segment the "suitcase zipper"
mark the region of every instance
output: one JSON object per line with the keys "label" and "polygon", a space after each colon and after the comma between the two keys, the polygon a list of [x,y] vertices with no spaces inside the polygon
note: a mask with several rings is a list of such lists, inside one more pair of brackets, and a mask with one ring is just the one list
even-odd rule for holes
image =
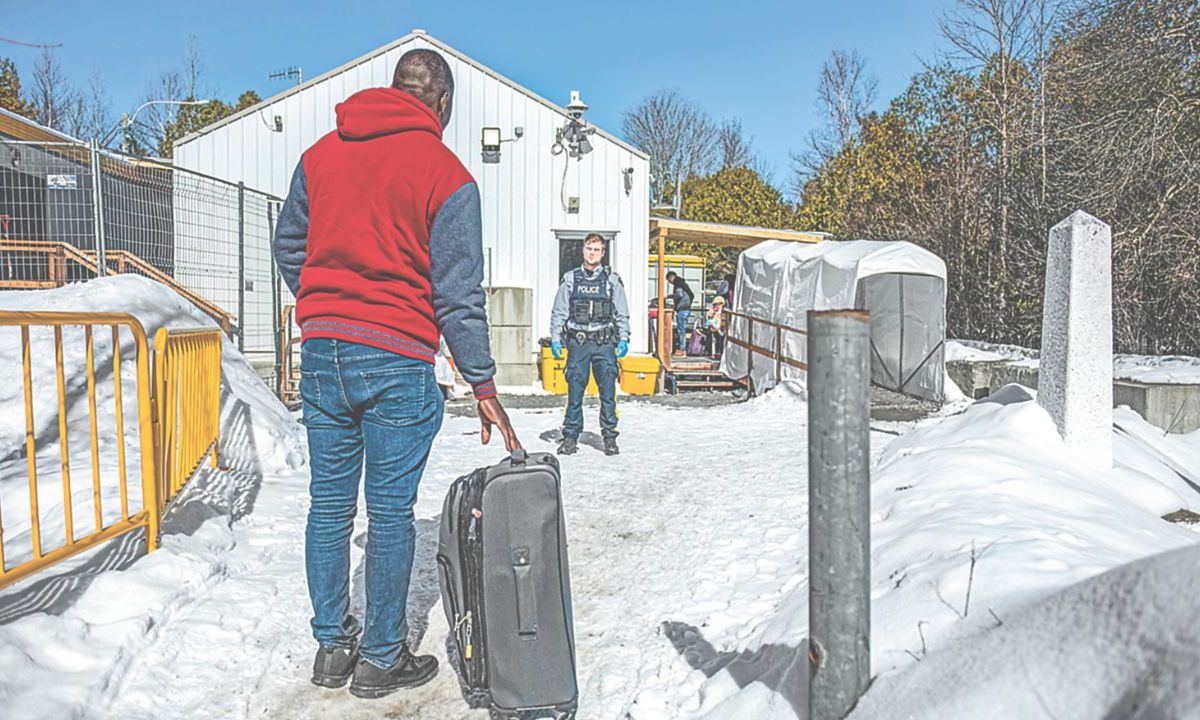
{"label": "suitcase zipper", "polygon": [[[464,590],[466,597],[467,616],[464,649],[464,666],[470,675],[469,684],[475,687],[487,688],[486,652],[483,617],[484,613],[482,592],[477,582],[482,576],[482,514],[480,507],[485,473],[475,473],[469,477],[466,489],[466,503],[470,517],[465,527],[460,528],[466,550],[464,561]],[[477,616],[470,608],[478,609]]]}

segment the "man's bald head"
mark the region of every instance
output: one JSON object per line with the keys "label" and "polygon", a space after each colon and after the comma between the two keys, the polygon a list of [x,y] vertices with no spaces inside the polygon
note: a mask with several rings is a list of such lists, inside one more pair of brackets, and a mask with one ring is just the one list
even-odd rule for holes
{"label": "man's bald head", "polygon": [[406,52],[397,63],[394,72],[392,87],[410,93],[431,109],[439,118],[444,129],[450,120],[454,87],[454,81],[449,65],[441,55],[434,51],[426,49],[416,49]]}

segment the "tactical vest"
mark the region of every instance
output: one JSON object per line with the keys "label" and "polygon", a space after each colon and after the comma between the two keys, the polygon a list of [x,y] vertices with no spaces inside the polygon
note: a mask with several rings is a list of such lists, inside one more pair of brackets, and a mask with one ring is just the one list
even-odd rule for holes
{"label": "tactical vest", "polygon": [[609,276],[607,271],[601,268],[594,277],[588,278],[584,270],[581,268],[574,271],[573,284],[570,300],[569,324],[582,327],[613,322],[613,304],[609,290]]}

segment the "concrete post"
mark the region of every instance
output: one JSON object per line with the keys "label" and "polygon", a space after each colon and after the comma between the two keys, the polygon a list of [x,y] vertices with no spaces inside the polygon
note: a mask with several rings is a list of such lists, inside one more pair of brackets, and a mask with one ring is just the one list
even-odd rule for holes
{"label": "concrete post", "polygon": [[1112,337],[1111,228],[1103,222],[1081,211],[1077,211],[1050,230],[1045,281],[1038,402],[1053,418],[1066,443],[1100,468],[1112,468]]}
{"label": "concrete post", "polygon": [[863,311],[809,311],[807,344],[809,412],[809,649],[810,671],[809,716],[810,720],[840,720],[848,714],[870,682],[870,489],[869,485],[870,337],[870,315]]}

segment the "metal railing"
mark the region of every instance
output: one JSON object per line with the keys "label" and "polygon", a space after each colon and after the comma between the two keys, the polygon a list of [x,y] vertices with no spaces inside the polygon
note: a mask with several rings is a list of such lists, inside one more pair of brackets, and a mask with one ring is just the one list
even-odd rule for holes
{"label": "metal railing", "polygon": [[[806,336],[808,331],[743,313],[726,310],[722,325],[727,329],[726,342],[746,349],[749,353],[748,360],[751,370],[753,366],[755,353],[774,361],[775,384],[782,380],[783,365],[806,371],[808,367],[807,363],[787,355],[784,341],[789,333]],[[773,340],[773,348],[757,344],[755,330],[757,325],[767,330],[767,337]],[[735,328],[746,328],[745,337],[740,337]]]}
{"label": "metal railing", "polygon": [[[19,560],[9,567],[11,534],[23,541],[26,527],[13,524],[13,502],[19,493],[11,471],[19,463],[10,452],[10,459],[0,465],[0,588],[116,536],[145,527],[148,552],[158,546],[158,468],[148,345],[144,328],[134,316],[120,313],[0,312],[0,327],[19,327],[21,343],[21,372],[24,406],[24,453],[28,476],[28,542],[20,542]],[[83,493],[77,493],[72,482],[71,425],[70,411],[82,398],[69,396],[64,360],[64,329],[70,326],[83,326],[85,387],[80,387],[80,377],[70,377],[73,393],[85,392],[91,484]],[[110,388],[116,437],[116,485],[120,512],[110,519],[105,519],[105,490],[111,500],[112,486],[105,487],[102,465],[112,463],[108,453],[101,457],[97,398],[98,386],[96,371],[97,327],[106,330],[100,350],[111,356],[111,383],[104,383],[106,393]],[[134,349],[136,422],[140,459],[140,497],[132,497],[125,445],[126,421],[122,368],[121,330],[125,329]],[[54,402],[56,422],[44,424],[39,434],[34,394],[34,344],[31,330],[52,328],[55,396],[46,399],[43,382],[37,385],[44,406]],[[61,485],[62,543],[48,551],[43,525],[42,492]],[[58,483],[53,482],[54,468],[38,467],[39,435],[43,445],[58,444]],[[91,505],[93,530],[76,535],[75,505]],[[37,354],[48,357],[43,337]]]}
{"label": "metal railing", "polygon": [[[144,328],[134,316],[122,313],[0,312],[0,327],[20,329],[20,371],[14,362],[0,364],[0,394],[21,392],[24,414],[24,434],[0,432],[0,588],[110,539],[145,527],[147,552],[157,549],[161,517],[208,456],[216,466],[220,415],[221,333],[214,329],[162,329],[156,334],[153,362]],[[91,482],[85,488],[71,477],[76,465],[87,465]],[[91,512],[91,529],[83,533],[77,520],[77,508]],[[28,522],[17,522],[19,508],[27,494]],[[67,334],[80,335],[82,349],[67,344]],[[54,355],[54,366],[33,360]],[[126,436],[137,436],[133,448],[127,448]],[[137,454],[135,474],[128,457]],[[23,466],[28,483],[18,480]],[[61,504],[49,499],[61,493]],[[133,418],[126,410],[135,403]],[[86,444],[85,453],[72,450]]]}
{"label": "metal railing", "polygon": [[160,450],[161,485],[157,495],[160,511],[169,505],[199,468],[206,457],[211,457],[212,467],[217,468],[217,449],[219,438],[221,358],[222,338],[220,331],[208,329],[175,329],[161,328],[155,335],[154,347],[155,415],[161,437]]}

